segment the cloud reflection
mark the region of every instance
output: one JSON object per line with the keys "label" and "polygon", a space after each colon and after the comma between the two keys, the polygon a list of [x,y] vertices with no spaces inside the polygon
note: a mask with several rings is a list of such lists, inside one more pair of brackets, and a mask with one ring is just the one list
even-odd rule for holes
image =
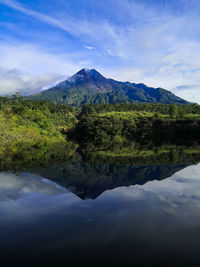
{"label": "cloud reflection", "polygon": [[[114,220],[122,216],[130,219],[134,217],[136,213],[139,209],[142,216],[148,216],[149,212],[151,213],[149,220],[159,220],[160,215],[166,216],[171,216],[171,219],[180,221],[184,219],[185,223],[198,223],[200,218],[199,210],[200,208],[200,163],[186,168],[166,179],[161,181],[152,181],[148,182],[144,185],[139,185],[127,187],[121,187],[111,190],[106,191],[95,200],[81,200],[66,189],[59,186],[55,183],[36,175],[28,173],[22,173],[18,176],[12,173],[0,173],[0,215],[4,210],[4,216],[10,218],[16,216],[40,216],[60,214],[66,214],[70,213],[72,215],[81,216],[83,210],[87,210],[89,216],[94,222],[96,217],[100,217],[104,214],[109,214]],[[102,210],[101,214],[98,213],[98,209]]]}

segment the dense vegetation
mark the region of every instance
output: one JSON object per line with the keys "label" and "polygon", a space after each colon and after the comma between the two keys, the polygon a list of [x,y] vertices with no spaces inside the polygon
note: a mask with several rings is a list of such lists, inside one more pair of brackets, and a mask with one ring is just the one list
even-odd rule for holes
{"label": "dense vegetation", "polygon": [[92,149],[99,149],[103,148],[108,149],[116,145],[127,145],[131,142],[142,145],[161,145],[164,143],[181,144],[192,144],[195,142],[200,143],[200,108],[197,104],[191,105],[177,105],[155,104],[116,104],[114,105],[84,105],[80,114],[79,115],[79,121],[75,130],[77,140]]}
{"label": "dense vegetation", "polygon": [[138,146],[134,143],[129,143],[129,146],[121,147],[113,147],[112,149],[104,150],[90,151],[82,149],[82,155],[85,161],[90,162],[96,162],[107,164],[118,164],[134,166],[149,165],[166,164],[189,163],[191,164],[200,162],[200,146],[178,146],[170,144],[168,145],[154,146],[148,147],[150,146]]}
{"label": "dense vegetation", "polygon": [[36,102],[23,99],[17,95],[10,98],[0,97],[0,141],[1,145],[0,152],[0,156],[6,152],[11,151],[17,153],[26,149],[35,148],[43,148],[45,151],[53,145],[60,143],[64,145],[67,143],[65,133],[70,129],[74,127],[77,121],[75,116],[74,116],[72,108],[65,105],[49,103],[44,101]]}
{"label": "dense vegetation", "polygon": [[[18,94],[9,98],[0,97],[0,140],[1,144],[0,153],[1,164],[2,166],[14,161],[33,162],[46,157],[46,162],[53,158],[65,158],[65,152],[69,155],[74,153],[78,145],[85,155],[92,151],[97,151],[96,156],[106,159],[107,157],[116,159],[116,154],[120,157],[137,158],[141,157],[139,151],[143,151],[142,158],[152,158],[156,161],[160,156],[165,157],[166,146],[180,145],[178,146],[193,145],[193,148],[200,143],[200,106],[196,104],[188,105],[148,104],[109,104],[83,105],[82,110],[78,113],[70,106],[42,101],[33,101],[21,98]],[[154,155],[155,147],[159,152]],[[173,154],[172,151],[167,148],[169,154]]]}
{"label": "dense vegetation", "polygon": [[116,186],[136,184],[141,184],[154,178],[154,173],[159,173],[159,179],[164,179],[176,171],[189,165],[200,161],[200,106],[196,104],[190,105],[144,104],[108,104],[84,105],[79,112],[75,112],[73,108],[67,105],[51,103],[44,101],[37,102],[21,98],[18,94],[9,98],[0,97],[0,171],[11,169],[17,171],[28,170],[47,178],[54,179],[62,185],[71,188],[80,198],[95,198],[105,190],[110,189]]}
{"label": "dense vegetation", "polygon": [[159,115],[168,115],[171,117],[187,117],[187,116],[191,117],[192,113],[194,115],[200,115],[200,107],[198,104],[186,105],[176,105],[156,103],[129,103],[123,104],[125,103],[121,103],[119,104],[113,104],[115,105],[107,104],[97,104],[93,105],[91,104],[87,104],[83,105],[80,115],[81,116],[94,113],[101,114],[111,112],[113,111],[116,112],[141,111],[150,112]]}
{"label": "dense vegetation", "polygon": [[[197,104],[191,105],[141,104],[90,105],[84,105],[79,113],[75,113],[71,107],[60,104],[49,103],[44,101],[36,102],[23,99],[17,95],[10,98],[0,98],[0,140],[1,144],[0,155],[0,166],[1,170],[12,169],[23,169],[24,167],[45,166],[51,165],[57,162],[64,162],[77,153],[75,153],[79,143],[79,151],[85,160],[91,162],[105,162],[127,164],[149,164],[156,163],[198,162],[200,158],[200,149],[198,145],[200,142],[200,108]],[[185,145],[193,145],[189,148]]]}

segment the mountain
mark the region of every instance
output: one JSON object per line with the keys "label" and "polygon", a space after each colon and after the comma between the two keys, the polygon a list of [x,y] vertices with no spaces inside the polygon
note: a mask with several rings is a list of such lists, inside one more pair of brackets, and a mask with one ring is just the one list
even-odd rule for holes
{"label": "mountain", "polygon": [[113,104],[115,103],[138,102],[156,103],[175,104],[188,104],[190,103],[181,98],[177,96],[171,92],[161,88],[155,88],[149,87],[144,84],[140,83],[139,84],[127,82],[121,82],[111,79],[106,78],[94,69],[82,69],[74,75],[66,80],[47,90],[41,92],[37,94],[29,96],[29,98],[37,100],[46,100],[52,102],[56,102],[65,103],[74,106],[79,106],[86,103],[100,103],[98,104],[109,103]]}

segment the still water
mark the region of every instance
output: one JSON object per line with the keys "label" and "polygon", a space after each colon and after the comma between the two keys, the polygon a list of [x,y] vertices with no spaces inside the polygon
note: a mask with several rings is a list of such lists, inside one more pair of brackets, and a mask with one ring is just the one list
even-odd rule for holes
{"label": "still water", "polygon": [[62,263],[72,266],[85,264],[95,266],[99,264],[103,266],[107,264],[111,266],[122,265],[149,266],[153,264],[163,266],[200,266],[200,164],[192,165],[186,163],[136,166],[111,164],[87,164],[80,160],[46,168],[35,168],[16,173],[10,171],[0,172],[0,253],[1,263],[14,266],[21,263],[53,264],[58,267]]}

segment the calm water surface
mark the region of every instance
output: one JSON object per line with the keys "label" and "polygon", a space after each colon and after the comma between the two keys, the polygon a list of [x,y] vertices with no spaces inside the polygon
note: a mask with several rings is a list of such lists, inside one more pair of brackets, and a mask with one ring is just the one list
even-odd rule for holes
{"label": "calm water surface", "polygon": [[98,264],[113,266],[118,264],[124,266],[129,264],[137,266],[151,265],[186,266],[200,266],[200,164],[188,166],[190,164],[182,164],[151,166],[135,166],[87,164],[81,161],[75,161],[61,165],[47,168],[30,169],[21,173],[5,172],[0,172],[0,257],[5,266],[26,263],[48,264],[53,263],[58,266],[62,263],[69,264],[90,264],[94,266]]}

